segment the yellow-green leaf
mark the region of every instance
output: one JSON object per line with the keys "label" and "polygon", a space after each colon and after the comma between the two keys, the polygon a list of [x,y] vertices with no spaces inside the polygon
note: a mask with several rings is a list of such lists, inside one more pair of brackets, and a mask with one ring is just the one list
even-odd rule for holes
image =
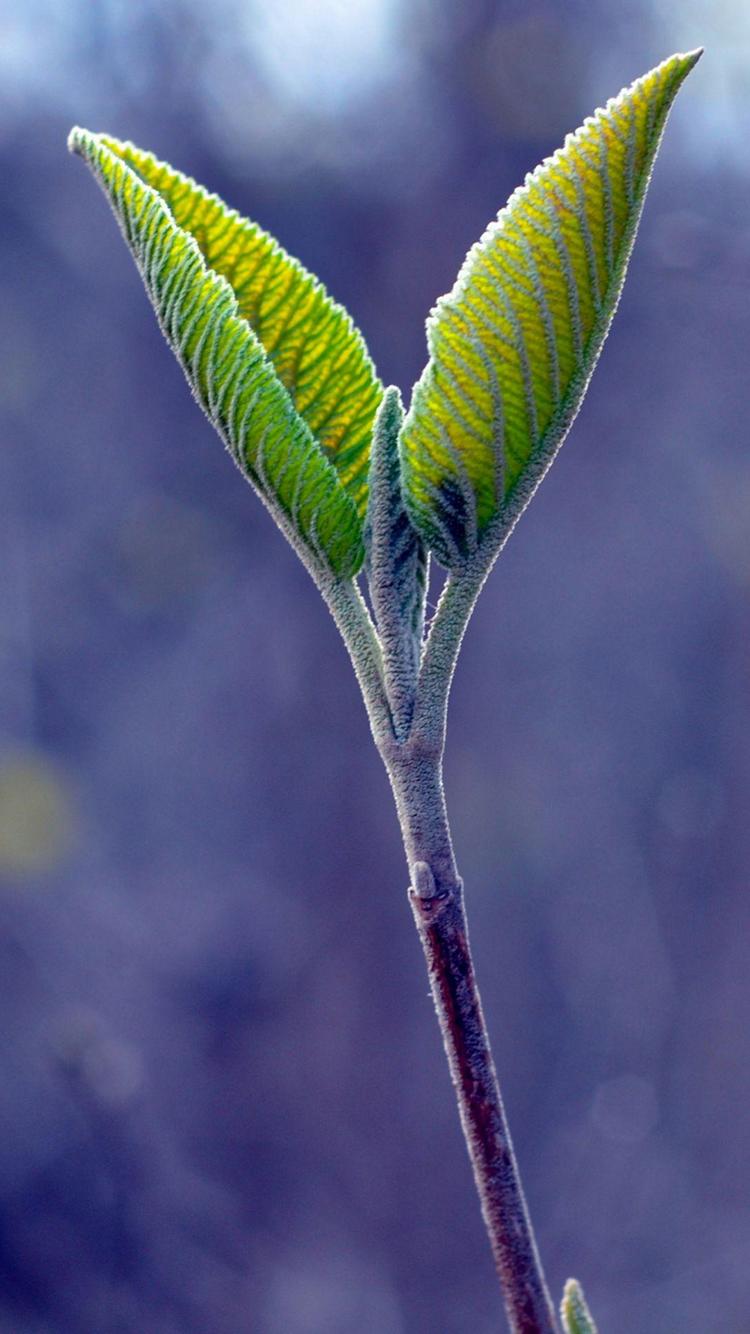
{"label": "yellow-green leaf", "polygon": [[427,323],[430,360],[416,387],[401,439],[406,502],[415,525],[444,566],[457,570],[483,546],[490,560],[498,539],[529,498],[563,440],[581,402],[617,304],[657,149],[673,98],[701,52],[672,56],[599,110],[528,177],[468,255],[452,292],[439,300]]}
{"label": "yellow-green leaf", "polygon": [[564,1334],[597,1334],[597,1329],[589,1310],[580,1284],[574,1279],[569,1279],[565,1285],[564,1293],[561,1305],[561,1316]]}
{"label": "yellow-green leaf", "polygon": [[292,541],[301,541],[308,554],[340,576],[354,575],[363,562],[362,519],[365,508],[370,429],[382,391],[361,340],[344,311],[329,300],[323,288],[261,230],[227,209],[219,200],[150,155],[108,137],[74,129],[70,147],[86,159],[107,194],[139,268],[163,330],[184,369],[196,397]]}

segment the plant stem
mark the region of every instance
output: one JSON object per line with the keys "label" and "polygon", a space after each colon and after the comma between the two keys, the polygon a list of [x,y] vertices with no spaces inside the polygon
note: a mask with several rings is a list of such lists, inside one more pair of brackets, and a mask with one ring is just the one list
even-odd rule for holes
{"label": "plant stem", "polygon": [[487,571],[478,566],[469,577],[448,580],[424,650],[409,737],[398,740],[385,683],[381,645],[359,590],[348,581],[317,579],[346,644],[361,686],[373,734],[393,788],[411,878],[410,901],[425,956],[433,995],[472,1168],[513,1334],[557,1334],[558,1326],[544,1278],[505,1115],[470,952],[462,886],[453,851],[442,783],[442,759],[448,694],[461,638]]}
{"label": "plant stem", "polygon": [[443,791],[440,754],[426,753],[424,747],[409,743],[382,748],[394,793],[412,880],[409,897],[426,960],[434,1000],[474,1176],[513,1334],[556,1334],[558,1327],[539,1259],[504,1110],[470,952],[462,886],[454,858]]}

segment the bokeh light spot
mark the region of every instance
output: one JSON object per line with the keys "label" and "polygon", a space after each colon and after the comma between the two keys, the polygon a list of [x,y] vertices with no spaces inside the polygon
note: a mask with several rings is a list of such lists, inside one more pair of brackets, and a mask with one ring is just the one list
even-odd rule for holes
{"label": "bokeh light spot", "polygon": [[41,754],[32,752],[8,754],[0,760],[0,874],[32,874],[53,869],[68,851],[73,838],[74,822],[72,797],[66,780],[57,767]]}
{"label": "bokeh light spot", "polygon": [[390,67],[395,53],[394,17],[398,6],[391,0],[361,0],[356,6],[344,0],[287,0],[286,5],[254,5],[248,15],[256,58],[270,82],[291,102],[306,104],[316,110],[330,110],[365,95]]}

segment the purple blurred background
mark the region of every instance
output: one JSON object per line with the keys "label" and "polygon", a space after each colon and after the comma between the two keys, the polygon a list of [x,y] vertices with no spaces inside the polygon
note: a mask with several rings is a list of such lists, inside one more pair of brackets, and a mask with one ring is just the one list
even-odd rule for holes
{"label": "purple blurred background", "polygon": [[394,813],[348,661],[314,588],[190,399],[100,192],[64,144],[72,122],[130,137],[194,175],[274,233],[346,303],[364,332],[384,380],[408,390],[425,362],[424,315],[509,192],[595,106],[673,50],[707,47],[669,122],[621,307],[579,422],[482,596],[454,684],[446,779],[484,1000],[539,1241],[556,1300],[569,1273],[582,1279],[603,1334],[745,1334],[750,1330],[750,958],[750,463],[747,450],[750,247],[750,17],[742,0],[622,0],[618,6],[485,0],[212,0],[129,5],[119,0],[7,0],[0,15],[2,293],[0,922],[0,1334],[489,1334],[504,1326],[405,892],[406,876]]}

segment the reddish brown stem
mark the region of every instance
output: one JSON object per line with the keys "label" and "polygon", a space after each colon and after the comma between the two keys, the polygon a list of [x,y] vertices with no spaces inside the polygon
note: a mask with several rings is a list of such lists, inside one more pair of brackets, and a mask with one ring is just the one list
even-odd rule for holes
{"label": "reddish brown stem", "polygon": [[513,1334],[557,1334],[558,1326],[543,1274],[509,1132],[471,958],[461,882],[456,869],[445,810],[439,756],[419,753],[417,742],[384,756],[395,794],[412,880],[409,897],[426,960],[435,1005],[473,1172]]}
{"label": "reddish brown stem", "polygon": [[518,1334],[552,1334],[558,1327],[544,1280],[524,1197],[494,1065],[471,957],[460,883],[451,892],[426,898],[412,888],[409,897],[428,966],[431,987],[475,1180],[512,1331]]}

